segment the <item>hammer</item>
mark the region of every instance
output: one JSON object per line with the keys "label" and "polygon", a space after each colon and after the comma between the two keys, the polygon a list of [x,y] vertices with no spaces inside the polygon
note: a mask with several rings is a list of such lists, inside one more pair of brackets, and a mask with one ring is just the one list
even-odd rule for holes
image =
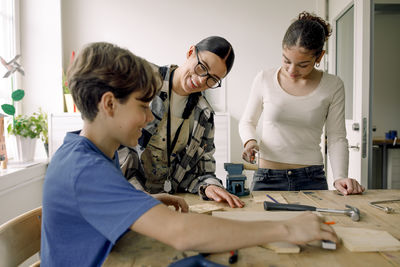
{"label": "hammer", "polygon": [[277,210],[298,211],[317,211],[322,212],[337,213],[344,214],[348,216],[354,221],[359,221],[360,219],[360,212],[358,208],[353,207],[349,205],[346,205],[347,209],[343,210],[331,209],[325,209],[307,205],[291,204],[277,203],[266,201],[264,201],[264,209],[267,210]]}

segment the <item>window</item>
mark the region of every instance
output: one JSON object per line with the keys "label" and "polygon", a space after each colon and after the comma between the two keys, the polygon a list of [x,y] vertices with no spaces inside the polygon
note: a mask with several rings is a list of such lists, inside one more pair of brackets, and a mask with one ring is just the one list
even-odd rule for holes
{"label": "window", "polygon": [[[18,0],[1,0],[0,3],[0,55],[7,63],[15,57],[17,53],[16,48],[16,5]],[[8,70],[0,63],[0,105],[5,104],[12,104],[11,94],[13,89],[17,89],[16,73],[12,74],[6,78],[3,78],[7,71]],[[6,129],[5,128],[6,143],[8,158],[12,158],[14,153],[12,144],[11,139],[7,137]],[[4,122],[6,128],[11,117],[7,117]],[[0,114],[5,114],[1,108],[0,110]]]}
{"label": "window", "polygon": [[[6,62],[10,61],[16,54],[15,43],[15,34],[16,30],[15,23],[15,0],[0,0],[0,37],[1,35],[0,44],[0,55]],[[13,74],[7,78],[3,78],[3,77],[7,70],[1,64],[0,69],[0,104],[9,103],[11,99],[11,89],[13,85],[15,88],[15,78]]]}
{"label": "window", "polygon": [[354,53],[353,49],[354,45],[354,6],[352,6],[337,20],[336,25],[337,36],[336,40],[337,54],[336,74],[343,80],[345,88],[345,120],[353,120],[353,89]]}

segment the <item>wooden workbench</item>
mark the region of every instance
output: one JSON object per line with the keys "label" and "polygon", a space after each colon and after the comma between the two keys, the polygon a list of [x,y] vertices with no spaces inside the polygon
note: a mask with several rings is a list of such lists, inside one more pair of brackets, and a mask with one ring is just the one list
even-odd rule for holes
{"label": "wooden workbench", "polygon": [[[396,238],[400,240],[400,202],[385,205],[395,209],[395,213],[389,214],[368,205],[370,201],[400,199],[400,190],[369,190],[361,195],[340,196],[336,191],[278,192],[290,203],[312,205],[322,208],[345,209],[345,204],[359,208],[361,212],[361,218],[359,222],[355,222],[345,215],[324,214],[328,220],[335,221],[337,226],[347,226],[367,228],[387,231]],[[343,246],[339,246],[336,250],[325,250],[319,247],[307,246],[301,246],[301,252],[297,254],[278,254],[268,249],[258,246],[239,250],[239,258],[237,263],[231,266],[321,266],[325,267],[336,266],[371,266],[386,267],[400,266],[400,251],[394,252],[351,252]],[[103,265],[116,267],[125,266],[165,266],[179,259],[198,254],[194,252],[180,252],[155,240],[131,231],[124,235],[118,242]],[[246,203],[246,207],[242,209],[231,209],[224,203],[218,203],[227,211],[263,211],[262,203],[256,203],[252,200],[253,196],[267,193],[258,191],[242,198]],[[207,259],[224,265],[228,265],[229,252],[209,255]],[[186,194],[182,195],[190,205],[202,202],[197,195]]]}

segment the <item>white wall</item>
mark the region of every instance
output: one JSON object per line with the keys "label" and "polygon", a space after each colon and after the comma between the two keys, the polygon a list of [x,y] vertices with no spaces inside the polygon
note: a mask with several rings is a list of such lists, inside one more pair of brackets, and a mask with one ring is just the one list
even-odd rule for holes
{"label": "white wall", "polygon": [[37,111],[40,106],[46,111],[51,112],[63,112],[62,100],[61,77],[61,52],[62,48],[61,43],[61,19],[60,0],[42,0],[28,1],[20,0],[20,15],[21,19],[20,28],[20,48],[22,56],[22,63],[25,70],[25,75],[22,80],[22,87],[25,91],[25,97],[23,100],[23,113],[30,114]]}
{"label": "white wall", "polygon": [[276,1],[272,0],[205,0],[200,2],[191,0],[116,0],[112,1],[104,0],[65,0],[61,2],[62,18],[63,54],[64,69],[68,64],[72,50],[78,51],[81,46],[89,42],[100,41],[112,42],[124,47],[156,64],[180,64],[184,62],[186,53],[190,46],[210,35],[221,35],[231,42],[235,50],[236,58],[233,68],[227,79],[223,81],[227,87],[227,110],[231,115],[231,162],[241,162],[242,145],[238,133],[238,122],[243,112],[253,78],[260,69],[279,66],[281,62],[281,41],[286,30],[289,25],[301,11],[316,12],[323,8],[324,0],[303,0],[299,1],[287,0]]}
{"label": "white wall", "polygon": [[[58,112],[63,112],[62,77],[62,72],[61,17],[60,0],[39,0],[29,1],[19,0],[20,19],[19,24],[20,36],[17,50],[18,49],[22,55],[21,62],[26,74],[20,79],[19,88],[25,89],[25,96],[22,102],[20,113],[29,115],[37,111],[41,107],[43,111],[51,113]],[[36,148],[36,158],[45,158],[46,156],[43,144],[39,139]]]}

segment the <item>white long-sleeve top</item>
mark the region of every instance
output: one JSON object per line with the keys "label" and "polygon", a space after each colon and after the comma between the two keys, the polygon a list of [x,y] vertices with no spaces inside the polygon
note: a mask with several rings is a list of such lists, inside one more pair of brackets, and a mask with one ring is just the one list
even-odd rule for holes
{"label": "white long-sleeve top", "polygon": [[317,88],[307,95],[303,96],[290,95],[282,89],[278,81],[279,68],[260,71],[254,79],[247,106],[239,124],[239,131],[243,144],[252,139],[258,140],[256,133],[256,128],[261,115],[263,112],[262,129],[262,135],[259,141],[260,157],[266,160],[284,163],[307,165],[323,165],[323,159],[320,144],[324,124],[326,125],[327,143],[334,179],[348,178],[348,142],[346,138],[345,117],[344,113],[345,105],[345,96],[344,85],[340,78],[324,72]]}

